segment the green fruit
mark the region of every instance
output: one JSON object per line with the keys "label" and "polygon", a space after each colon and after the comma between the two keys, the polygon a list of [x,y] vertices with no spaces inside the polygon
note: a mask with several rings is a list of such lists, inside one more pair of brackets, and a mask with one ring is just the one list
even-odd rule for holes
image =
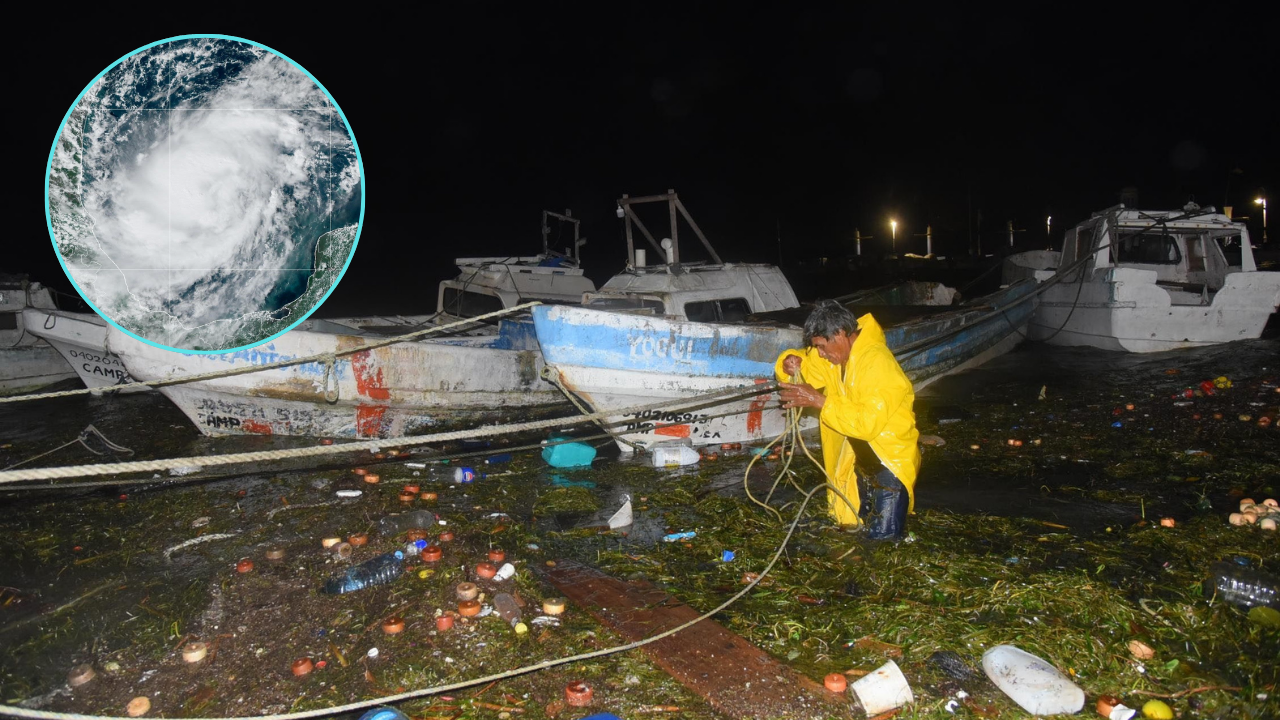
{"label": "green fruit", "polygon": [[1249,610],[1247,617],[1251,621],[1262,626],[1274,628],[1280,628],[1280,612],[1270,607],[1264,606],[1255,606]]}

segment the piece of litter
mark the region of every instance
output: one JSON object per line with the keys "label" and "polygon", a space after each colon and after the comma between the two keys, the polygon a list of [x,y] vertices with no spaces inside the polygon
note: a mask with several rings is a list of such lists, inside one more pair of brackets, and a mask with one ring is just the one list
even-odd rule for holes
{"label": "piece of litter", "polygon": [[945,710],[949,713],[954,714],[956,710],[959,706],[959,702],[953,699],[948,701],[944,707]]}
{"label": "piece of litter", "polygon": [[696,537],[696,532],[692,531],[688,531],[686,532],[681,532],[669,534],[663,537],[664,542],[675,542],[680,540],[689,539]]}
{"label": "piece of litter", "polygon": [[170,469],[170,474],[176,476],[183,476],[200,472],[204,469],[200,466],[194,465],[192,466],[183,466]]}
{"label": "piece of litter", "polygon": [[404,464],[406,467],[416,469],[425,469],[426,465],[425,463],[412,462],[408,462]]}
{"label": "piece of litter", "polygon": [[351,498],[358,497],[362,495],[362,490],[336,490],[336,496],[344,498]]}
{"label": "piece of litter", "polygon": [[368,658],[375,658],[379,656],[379,651],[377,647],[373,647],[368,650],[366,654]]}
{"label": "piece of litter", "polygon": [[560,618],[553,616],[538,616],[531,619],[530,623],[534,625],[554,625],[558,626],[560,623]]}
{"label": "piece of litter", "polygon": [[624,502],[619,509],[608,519],[607,524],[610,529],[616,529],[629,526],[633,523],[633,513],[632,504],[629,495],[623,495]]}
{"label": "piece of litter", "polygon": [[493,613],[493,609],[492,606],[485,604],[487,605],[483,605],[479,613],[478,612],[478,617],[486,617]]}

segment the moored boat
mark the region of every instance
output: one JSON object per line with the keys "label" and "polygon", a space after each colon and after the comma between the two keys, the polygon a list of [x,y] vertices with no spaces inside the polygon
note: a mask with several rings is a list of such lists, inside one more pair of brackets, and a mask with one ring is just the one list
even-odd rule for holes
{"label": "moored boat", "polygon": [[60,381],[75,377],[75,373],[58,351],[33,332],[34,328],[25,316],[24,309],[32,307],[51,310],[56,306],[49,290],[37,282],[30,282],[24,275],[0,275],[0,394],[6,395],[30,392]]}
{"label": "moored boat", "polygon": [[1247,227],[1214,210],[1189,204],[1181,211],[1143,211],[1117,206],[1098,212],[1066,233],[1061,250],[1024,252],[1006,258],[1002,271],[1005,283],[1026,278],[1055,284],[1045,288],[1028,331],[1030,338],[1058,345],[1084,345],[1110,350],[1147,353],[1258,338],[1280,303],[1280,273],[1257,270]]}
{"label": "moored boat", "polygon": [[571,408],[559,390],[540,378],[542,359],[529,321],[502,321],[496,334],[403,342],[367,350],[357,349],[383,337],[367,334],[293,330],[257,348],[217,354],[184,354],[144,344],[113,328],[108,331],[107,347],[122,358],[132,375],[141,380],[160,380],[263,365],[284,360],[356,350],[353,354],[337,356],[331,366],[316,362],[160,387],[161,391],[205,434],[267,434],[330,437],[388,438],[567,413]]}
{"label": "moored boat", "polygon": [[[594,412],[631,408],[664,399],[685,400],[703,394],[740,387],[745,394],[773,379],[775,360],[784,349],[802,347],[803,331],[795,325],[769,322],[741,324],[709,323],[575,307],[534,307],[534,321],[549,370],[563,387]],[[946,375],[979,365],[1012,349],[1023,339],[1021,332],[1033,313],[1035,282],[1023,281],[956,307],[917,307],[851,306],[856,315],[869,311],[884,324],[887,341],[917,390]],[[644,447],[685,437],[694,445],[768,440],[783,432],[787,420],[775,392],[760,393],[672,413],[647,411],[608,418],[623,442]]]}
{"label": "moored boat", "polygon": [[[773,380],[775,360],[783,349],[801,347],[804,315],[786,278],[773,266],[740,266],[724,263],[687,266],[677,262],[677,245],[662,241],[667,264],[645,268],[640,258],[596,293],[588,293],[582,307],[546,306],[533,308],[533,319],[551,378],[578,401],[594,412],[620,411],[606,420],[623,448],[646,447],[680,438],[696,445],[763,441],[783,432],[787,419],[774,393],[753,390]],[[937,305],[953,301],[954,290],[923,283],[868,290],[847,297],[855,312],[871,310],[885,328],[888,342],[918,389],[941,376],[980,364],[1015,347],[1033,310],[1035,282],[1027,280],[959,306]],[[621,411],[665,399],[679,401],[740,387],[743,395],[676,412],[648,411],[627,415]],[[915,306],[885,308],[895,302],[917,302]],[[699,238],[718,261],[718,257],[695,225]],[[666,201],[668,196],[654,196],[643,201]]]}

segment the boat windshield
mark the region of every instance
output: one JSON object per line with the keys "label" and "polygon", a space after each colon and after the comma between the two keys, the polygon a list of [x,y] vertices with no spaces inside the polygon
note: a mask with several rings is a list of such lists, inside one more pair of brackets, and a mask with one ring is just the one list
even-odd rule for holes
{"label": "boat windshield", "polygon": [[634,296],[610,296],[604,297],[596,296],[591,298],[585,303],[585,307],[601,310],[643,310],[661,314],[664,309],[663,303],[659,300]]}
{"label": "boat windshield", "polygon": [[1177,264],[1182,260],[1178,244],[1172,235],[1161,233],[1127,233],[1121,232],[1119,237],[1116,255],[1117,262],[1124,264]]}
{"label": "boat windshield", "polygon": [[441,311],[457,317],[467,318],[503,310],[504,306],[502,300],[496,296],[449,287],[445,287]]}

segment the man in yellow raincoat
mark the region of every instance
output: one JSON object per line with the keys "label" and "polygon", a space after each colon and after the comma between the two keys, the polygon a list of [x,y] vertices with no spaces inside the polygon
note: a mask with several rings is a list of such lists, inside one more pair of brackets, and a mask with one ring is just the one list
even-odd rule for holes
{"label": "man in yellow raincoat", "polygon": [[[807,349],[783,351],[775,364],[784,408],[816,408],[819,413],[824,466],[831,483],[847,497],[853,507],[828,490],[830,513],[843,527],[859,526],[865,517],[869,539],[898,539],[904,534],[907,514],[914,505],[914,486],[921,462],[913,405],[914,395],[912,384],[888,348],[882,328],[869,313],[857,318],[837,302],[819,302],[803,326]],[[865,500],[859,490],[859,480],[867,491]]]}

